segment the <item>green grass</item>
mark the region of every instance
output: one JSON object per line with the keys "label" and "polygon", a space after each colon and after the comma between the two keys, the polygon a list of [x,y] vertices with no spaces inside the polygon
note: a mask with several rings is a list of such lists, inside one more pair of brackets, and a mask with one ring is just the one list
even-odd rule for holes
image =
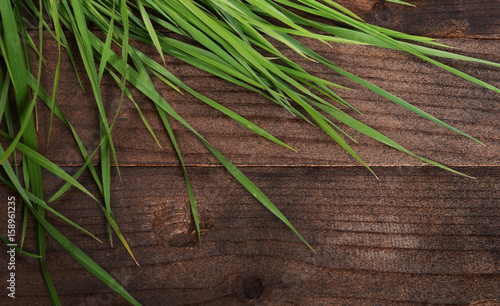
{"label": "green grass", "polygon": [[[158,138],[129,89],[136,88],[154,104],[179,160],[186,183],[186,191],[196,229],[201,239],[198,212],[188,173],[171,124],[171,119],[185,126],[254,197],[290,228],[305,245],[312,249],[308,243],[262,191],[172,108],[168,102],[156,89],[150,76],[157,78],[178,92],[190,94],[260,136],[288,149],[294,149],[242,116],[190,88],[171,73],[165,59],[166,55],[174,57],[227,81],[262,95],[292,114],[320,128],[362,165],[375,174],[345,139],[352,140],[351,136],[339,127],[340,123],[411,156],[456,174],[466,176],[435,161],[417,155],[341,110],[347,108],[356,109],[336,93],[335,89],[344,87],[310,74],[279,51],[287,48],[307,59],[321,64],[434,124],[440,125],[481,144],[478,140],[369,82],[344,70],[298,41],[296,37],[305,37],[327,44],[339,43],[369,45],[405,52],[494,92],[500,93],[499,89],[438,61],[442,58],[475,62],[500,68],[499,64],[444,51],[447,47],[429,38],[405,34],[371,25],[345,8],[330,0],[319,1],[315,0],[198,0],[102,0],[90,1],[68,0],[41,0],[37,3],[19,0],[0,1],[0,93],[0,121],[5,120],[6,130],[0,133],[10,145],[6,148],[0,147],[0,163],[5,171],[0,180],[19,194],[24,204],[22,242],[25,236],[27,215],[33,214],[39,254],[31,254],[19,248],[21,254],[39,258],[50,301],[54,304],[60,303],[46,266],[45,238],[48,233],[80,264],[132,304],[139,303],[108,274],[45,219],[46,210],[100,242],[94,235],[50,207],[48,203],[55,201],[71,187],[79,189],[95,201],[107,220],[110,244],[115,234],[137,264],[133,253],[113,216],[111,186],[111,163],[119,164],[112,136],[113,126],[123,103],[133,103],[142,121],[159,146]],[[56,104],[62,52],[66,52],[79,78],[88,79],[99,114],[100,143],[91,153],[87,151],[79,135]],[[53,120],[60,120],[71,132],[85,162],[76,174],[71,176],[38,152],[37,131],[37,102],[43,103],[51,112],[48,138],[50,142]],[[44,63],[42,50],[43,40],[47,35],[57,42],[58,59],[53,88],[49,91],[41,86],[40,78]],[[121,92],[120,107],[112,114],[106,113],[100,85],[104,73],[110,74]],[[67,182],[60,190],[46,201],[43,188],[42,167]],[[100,195],[91,194],[78,180],[85,170],[91,173]],[[149,44],[160,56],[161,62],[156,61],[136,48],[139,43]],[[65,33],[69,33],[77,45],[77,52],[71,53]],[[93,167],[91,159],[99,150],[101,173]],[[36,31],[29,31],[28,13],[37,18]],[[35,55],[39,68],[36,73],[32,72],[30,49]],[[105,34],[102,40],[89,29],[90,24]],[[19,172],[16,152],[22,155],[22,176]],[[75,60],[83,62],[84,71],[77,71]],[[304,13],[317,16],[316,21],[302,17]],[[30,36],[38,33],[38,45]],[[412,5],[403,1],[389,1],[405,5]]]}

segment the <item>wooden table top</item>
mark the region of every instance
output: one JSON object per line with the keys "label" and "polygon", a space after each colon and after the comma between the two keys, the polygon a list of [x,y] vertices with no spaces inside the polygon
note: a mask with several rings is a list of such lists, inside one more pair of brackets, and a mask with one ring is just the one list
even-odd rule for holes
{"label": "wooden table top", "polygon": [[[319,65],[285,52],[314,74],[356,89],[338,92],[364,114],[355,116],[416,153],[453,167],[476,178],[464,178],[430,166],[354,132],[357,142],[353,147],[378,175],[378,180],[322,132],[260,96],[220,80],[170,57],[166,57],[168,69],[193,88],[251,120],[297,150],[293,152],[257,136],[187,94],[180,95],[157,82],[160,91],[173,108],[254,181],[288,218],[317,251],[312,252],[284,225],[232,178],[195,136],[179,124],[172,123],[197,199],[202,231],[201,242],[197,241],[181,169],[153,105],[136,92],[135,97],[159,137],[162,148],[157,146],[131,103],[125,102],[113,133],[122,175],[122,182],[113,170],[111,199],[113,212],[140,265],[136,266],[117,239],[113,248],[109,245],[105,220],[96,203],[79,191],[71,189],[51,206],[105,241],[101,245],[49,214],[49,221],[119,281],[143,305],[318,305],[455,304],[500,305],[500,145],[500,96],[405,54],[368,46],[336,45],[332,48],[310,41],[307,45],[339,66],[374,83],[484,142],[483,146],[416,116]],[[413,34],[435,37],[460,53],[500,63],[500,1],[431,0],[413,1],[417,8],[389,4],[383,7],[367,0],[351,1],[339,1],[369,22]],[[82,268],[52,239],[47,240],[48,267],[63,305],[123,305],[124,300]],[[99,143],[97,111],[88,82],[86,93],[80,90],[71,66],[66,58],[62,66],[58,103],[90,149]],[[40,152],[73,175],[82,164],[81,156],[69,130],[55,119],[50,147],[40,146]],[[16,305],[31,305],[49,303],[36,259],[18,256],[18,283]],[[478,64],[444,61],[493,85],[500,87],[500,69]],[[57,56],[56,44],[47,38],[44,53],[48,63],[43,75],[43,84],[50,88]],[[103,80],[103,93],[108,113],[115,113],[121,93],[109,77]],[[46,143],[50,111],[39,106],[39,143]],[[46,195],[52,195],[64,183],[45,172]],[[92,191],[97,191],[90,175],[84,175],[80,181]],[[26,250],[34,249],[33,238],[28,236]],[[5,187],[0,186],[1,195],[13,193]],[[155,48],[144,50],[154,56]],[[2,266],[7,257],[2,255],[0,261]]]}

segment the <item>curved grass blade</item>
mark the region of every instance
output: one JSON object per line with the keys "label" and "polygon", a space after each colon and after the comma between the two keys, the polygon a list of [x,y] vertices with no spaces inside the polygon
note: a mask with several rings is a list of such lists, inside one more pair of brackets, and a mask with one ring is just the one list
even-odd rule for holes
{"label": "curved grass blade", "polygon": [[141,15],[143,19],[146,29],[164,64],[165,64],[165,60],[162,49],[159,42],[156,32],[152,24],[148,14],[143,4],[142,5],[142,0],[137,0],[137,4]]}
{"label": "curved grass blade", "polygon": [[402,4],[403,5],[415,7],[416,6],[412,4],[405,1],[397,0],[387,0],[385,1],[394,3],[398,4]]}
{"label": "curved grass blade", "polygon": [[[38,255],[27,252],[16,246],[14,246],[14,249],[21,254],[30,257],[40,259],[41,257],[42,256]],[[9,245],[10,243],[4,236],[0,235],[0,240],[2,240],[5,244]],[[7,181],[2,177],[0,175],[0,180],[3,182]]]}
{"label": "curved grass blade", "polygon": [[[257,186],[250,181],[247,177],[219,152],[214,148],[193,128],[181,117],[170,106],[155,89],[148,75],[143,73],[141,74],[128,66],[126,70],[126,80],[143,93],[160,108],[186,127],[198,137],[202,142],[237,180],[258,200],[267,208],[281,220],[296,234],[299,239],[312,249],[308,242],[303,238],[288,220],[262,192]],[[124,67],[120,67],[122,63],[117,57],[113,56],[110,59],[110,63],[117,71],[121,71]],[[92,35],[93,39],[91,40],[92,44],[98,51],[102,50],[102,42]]]}
{"label": "curved grass blade", "polygon": [[[64,236],[48,222],[45,219],[33,206],[29,197],[15,175],[9,163],[4,163],[2,165],[16,191],[18,192],[25,202],[37,221],[65,250],[71,256],[87,270],[112,289],[123,297],[129,302],[134,305],[140,305],[114,278],[105,271],[96,263]],[[53,286],[47,289],[51,291],[51,301],[57,305],[58,303],[57,294],[53,295],[56,292]],[[0,153],[4,151],[0,145],[0,147]],[[41,260],[43,261],[44,257],[42,256]],[[55,296],[56,300],[52,300]]]}
{"label": "curved grass blade", "polygon": [[[27,146],[22,143],[17,143],[16,148],[31,160],[40,166],[46,169],[74,186],[89,196],[93,199],[98,202],[98,201],[85,187],[75,180],[68,174],[56,165],[47,159],[39,153]],[[0,135],[4,137],[6,140],[10,141],[14,140],[11,137],[2,131],[0,131]]]}
{"label": "curved grass blade", "polygon": [[[28,190],[24,189],[24,192],[30,200],[32,202],[37,205],[41,206],[45,209],[49,211],[62,220],[71,225],[77,229],[88,235],[100,243],[102,243],[103,242],[90,232],[84,228],[75,223],[57,211],[48,205],[44,201],[33,194]],[[0,177],[0,181],[2,181],[5,185],[14,190],[16,190],[16,187],[10,182],[1,176]]]}
{"label": "curved grass blade", "polygon": [[173,145],[181,165],[188,193],[189,200],[192,214],[195,226],[197,232],[198,238],[201,242],[201,235],[198,212],[195,199],[187,171],[181,152],[179,148],[174,134],[164,110],[163,110],[157,105],[155,105],[162,121],[166,129],[172,144]]}
{"label": "curved grass blade", "polygon": [[[23,141],[26,147],[35,152],[38,151],[35,122],[33,118],[32,109],[29,107],[30,103],[26,69],[30,67],[30,61],[28,55],[25,62],[24,55],[29,53],[26,41],[27,34],[25,29],[22,25],[22,20],[19,10],[19,6],[17,6],[15,11],[10,1],[0,1],[0,7],[1,21],[3,28],[3,36],[5,47],[5,64],[10,68],[13,86],[16,89],[14,94],[20,122],[26,122],[26,126],[22,136]],[[42,257],[40,260],[40,265],[45,283],[48,292],[49,298],[53,304],[58,304],[59,300],[52,281],[45,265],[46,248],[45,239],[45,231],[39,220],[37,220],[36,227],[36,234],[38,245],[39,253]],[[33,193],[38,197],[43,198],[43,188],[41,168],[30,158],[22,157],[25,162],[23,168],[25,181],[28,182]],[[42,221],[44,217],[44,208],[39,206],[35,208]],[[23,38],[24,43],[23,45],[19,37]],[[9,163],[3,162],[2,166]]]}
{"label": "curved grass blade", "polygon": [[472,177],[431,160],[420,156],[410,151],[386,136],[365,124],[355,119],[341,111],[335,108],[329,107],[312,101],[316,106],[320,108],[333,117],[360,132],[384,144],[394,148],[403,152],[413,157],[421,160],[427,163],[438,167],[453,173],[470,178],[474,178]]}

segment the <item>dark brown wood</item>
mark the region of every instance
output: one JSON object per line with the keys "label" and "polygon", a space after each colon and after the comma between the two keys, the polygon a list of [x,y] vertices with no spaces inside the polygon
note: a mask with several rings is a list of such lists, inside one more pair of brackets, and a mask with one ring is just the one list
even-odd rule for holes
{"label": "dark brown wood", "polygon": [[[113,171],[112,207],[119,225],[141,266],[137,267],[115,237],[110,248],[104,218],[96,203],[78,191],[71,189],[51,206],[97,235],[104,243],[100,244],[49,214],[49,221],[107,270],[136,298],[145,305],[352,305],[447,304],[500,305],[500,177],[499,96],[406,55],[372,47],[334,45],[330,48],[313,42],[306,43],[339,66],[392,92],[484,142],[484,147],[426,121],[319,66],[287,53],[314,74],[357,90],[338,92],[365,114],[355,116],[417,153],[455,167],[476,179],[463,178],[429,166],[355,133],[359,145],[352,145],[380,177],[379,182],[318,129],[310,126],[257,95],[240,89],[167,56],[167,68],[195,89],[243,115],[294,147],[298,152],[289,151],[260,138],[186,94],[182,96],[156,82],[163,95],[175,109],[250,177],[290,220],[317,251],[312,252],[226,172],[192,134],[177,123],[172,123],[186,162],[197,200],[202,230],[202,241],[197,241],[181,169],[151,103],[136,93],[136,98],[158,136],[163,148],[158,148],[131,104],[126,100],[113,133],[123,179],[121,183]],[[413,1],[415,8],[368,0],[342,2],[368,22],[409,33],[437,37],[463,54],[500,62],[500,1],[429,0]],[[123,299],[78,265],[53,239],[49,237],[47,265],[64,305],[123,305]],[[97,111],[92,100],[89,84],[84,80],[85,92],[80,91],[68,60],[63,59],[58,103],[80,134],[87,148],[92,150],[99,142]],[[68,130],[56,119],[49,147],[45,149],[50,114],[42,105],[39,109],[39,138],[41,152],[70,173],[75,174],[82,160]],[[47,294],[36,259],[17,256],[18,283],[16,305],[49,305]],[[500,86],[499,69],[481,65],[444,61],[496,86]],[[57,54],[54,42],[46,39],[44,55],[47,60],[42,83],[49,89],[53,78]],[[121,95],[108,77],[102,87],[109,116],[114,115]],[[45,172],[47,199],[64,184]],[[0,273],[3,282],[7,257],[5,244],[0,244]],[[80,181],[96,195],[96,188],[86,173]],[[0,203],[13,192],[0,184]],[[33,235],[26,239],[26,250],[36,252]],[[13,303],[1,293],[0,304]],[[5,224],[7,216],[1,212],[0,224]],[[156,50],[145,48],[145,52],[153,56]],[[18,205],[18,225],[22,213]]]}
{"label": "dark brown wood", "polygon": [[[500,3],[496,0],[469,1],[465,0],[415,0],[407,1],[416,6],[412,7],[391,3],[384,0],[337,0],[336,2],[344,6],[369,23],[410,34],[441,38],[465,38],[496,39],[500,38]],[[37,25],[38,21],[35,17],[26,14],[25,18],[33,25]],[[319,21],[330,22],[314,16],[308,16]]]}
{"label": "dark brown wood", "polygon": [[[50,215],[50,220],[123,284],[144,305],[220,304],[347,304],[428,303],[463,304],[486,300],[500,301],[499,213],[500,191],[498,167],[468,167],[461,170],[475,176],[477,180],[459,178],[429,167],[382,167],[374,169],[382,176],[379,182],[362,167],[250,167],[243,169],[289,218],[315,249],[316,253],[311,252],[275,217],[246,192],[221,168],[194,167],[189,169],[199,204],[202,233],[201,243],[196,239],[180,170],[176,167],[123,167],[123,181],[113,187],[113,206],[115,215],[141,266],[137,267],[116,240],[116,248],[93,241]],[[53,240],[48,241],[48,267],[52,274],[63,304],[96,304],[101,299],[118,305],[122,301],[71,259]],[[52,206],[105,241],[107,236],[104,220],[94,201],[77,191],[71,190]],[[19,282],[17,303],[26,304],[45,294],[41,280],[30,271],[37,271],[35,259],[23,258],[18,261]],[[46,175],[47,194],[54,193],[62,183]],[[90,177],[85,177],[81,182],[91,187]]]}
{"label": "dark brown wood", "polygon": [[[429,122],[362,87],[339,76],[328,69],[303,59],[290,52],[284,52],[317,76],[352,87],[355,91],[339,90],[342,96],[361,111],[363,115],[350,112],[353,116],[375,128],[415,152],[449,165],[497,165],[500,146],[498,119],[500,107],[498,95],[407,55],[372,47],[337,45],[330,47],[311,41],[309,45],[339,66],[395,94],[485,143],[485,148],[451,131]],[[233,162],[239,165],[358,165],[357,161],[345,152],[324,133],[257,94],[238,88],[167,56],[167,67],[195,90],[226,106],[252,121],[295,148],[298,152],[291,151],[259,137],[188,94],[181,95],[157,82],[162,94],[175,110]],[[132,103],[126,100],[118,117],[113,135],[120,165],[177,165],[178,161],[152,103],[137,93],[136,100],[156,132],[163,147],[158,147],[141,120]],[[98,115],[90,87],[84,93],[77,85],[72,66],[64,60],[58,94],[58,103],[78,132],[89,150],[94,149],[99,143]],[[352,146],[369,165],[422,165],[422,163],[348,129],[360,143]],[[68,146],[69,131],[56,119],[49,147],[41,145],[41,152],[60,165],[82,165],[77,146]],[[192,133],[176,122],[172,122],[185,162],[191,165],[210,165],[218,163]],[[467,52],[471,56],[499,62],[499,40],[484,41],[461,39],[440,40]],[[486,66],[451,62],[452,65],[500,88],[499,69]],[[120,92],[109,78],[103,85],[104,100],[110,119],[115,115],[120,99]],[[40,144],[47,144],[50,112],[44,107],[40,107]],[[54,42],[48,40],[46,56],[53,67],[57,61]],[[44,83],[49,89],[54,72],[52,68],[44,71]],[[156,51],[150,48],[147,53],[154,57]]]}
{"label": "dark brown wood", "polygon": [[353,11],[369,23],[411,34],[442,38],[449,37],[500,38],[500,17],[500,2],[495,0],[468,1],[464,0],[425,0],[407,1],[416,6],[414,7],[395,4],[380,0],[359,0],[355,1],[345,0],[336,1]]}

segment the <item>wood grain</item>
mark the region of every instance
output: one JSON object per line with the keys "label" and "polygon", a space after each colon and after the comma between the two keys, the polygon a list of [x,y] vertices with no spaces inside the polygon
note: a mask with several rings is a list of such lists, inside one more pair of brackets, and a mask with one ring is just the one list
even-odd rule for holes
{"label": "wood grain", "polygon": [[[463,304],[481,300],[500,300],[500,217],[499,212],[500,188],[498,167],[471,167],[463,170],[476,176],[478,180],[468,180],[451,176],[429,167],[380,167],[381,180],[377,181],[363,167],[250,167],[243,169],[268,195],[312,245],[317,253],[311,252],[276,218],[240,187],[222,168],[189,168],[198,201],[202,230],[202,242],[198,242],[194,232],[180,170],[176,167],[123,167],[123,182],[113,185],[113,206],[115,215],[141,266],[137,268],[121,246],[110,248],[108,243],[100,244],[76,232],[73,228],[50,216],[50,221],[121,282],[143,305],[232,304],[287,305],[422,303]],[[108,291],[106,287],[87,273],[50,239],[48,245],[48,263],[63,304],[78,305],[98,304],[99,299],[110,299],[111,304],[121,304],[121,299]],[[104,220],[95,203],[78,191],[71,190],[52,206],[105,241],[107,236]],[[42,282],[27,271],[36,270],[35,260],[23,257],[18,263],[20,282],[16,302],[26,304],[45,294]],[[48,194],[55,192],[61,182],[46,174]],[[81,180],[87,187],[92,185],[89,176]]]}
{"label": "wood grain", "polygon": [[[500,3],[496,0],[469,1],[465,0],[414,0],[408,1],[416,7],[411,7],[387,2],[383,0],[337,0],[336,2],[347,8],[369,23],[410,34],[441,38],[465,38],[496,39],[500,38]],[[33,25],[37,25],[38,21],[35,17],[25,13],[25,18]],[[316,17],[305,15],[313,19],[329,23],[330,21]],[[91,24],[91,29],[97,30],[97,27],[93,28]]]}
{"label": "wood grain", "polygon": [[[99,244],[49,214],[50,221],[118,280],[143,305],[385,305],[442,304],[500,305],[500,176],[499,95],[473,85],[401,53],[367,47],[335,45],[331,48],[305,41],[310,46],[336,64],[392,92],[484,142],[483,147],[427,122],[319,66],[286,53],[314,74],[356,89],[339,93],[364,113],[355,116],[417,153],[455,167],[476,179],[466,179],[428,166],[355,133],[359,145],[352,145],[381,178],[379,182],[322,133],[257,95],[240,89],[169,57],[166,67],[193,88],[243,115],[294,147],[298,152],[283,149],[258,137],[186,94],[181,96],[159,83],[155,83],[171,105],[260,187],[315,248],[314,254],[233,179],[186,129],[172,121],[173,127],[185,159],[198,203],[202,232],[201,243],[196,238],[181,170],[151,103],[135,92],[135,97],[158,135],[163,148],[157,147],[131,104],[125,103],[113,132],[123,179],[121,183],[113,171],[112,186],[112,208],[119,224],[141,266],[137,267],[117,241],[110,248],[104,219],[96,203],[78,191],[70,189],[53,207],[106,242]],[[437,37],[439,41],[456,47],[455,51],[500,63],[500,1],[428,0],[411,1],[416,8],[368,0],[341,2],[369,22],[409,33]],[[124,301],[80,266],[49,237],[47,263],[63,305],[124,305]],[[71,67],[66,58],[62,64],[58,103],[80,134],[87,148],[92,150],[99,142],[97,112],[88,82],[84,81],[85,93],[80,90]],[[46,148],[50,114],[45,107],[39,106],[39,139],[41,152],[73,175],[83,163],[68,131],[56,119],[50,145]],[[49,305],[47,294],[36,259],[17,256],[18,294],[14,305]],[[445,61],[499,88],[500,70],[480,65]],[[43,84],[50,90],[57,58],[57,49],[53,41],[46,39],[44,55],[48,62],[43,72]],[[109,117],[117,110],[120,93],[108,77],[101,84]],[[44,172],[47,199],[64,183]],[[5,278],[6,246],[0,243],[0,278]],[[96,195],[96,188],[86,173],[80,181]],[[25,250],[36,252],[34,236],[27,236]],[[0,184],[0,203],[13,192]],[[0,305],[13,302],[1,293]],[[143,51],[154,56],[155,49],[141,47]],[[0,224],[5,224],[7,215],[1,212]],[[18,226],[23,211],[18,204]]]}
{"label": "wood grain", "polygon": [[[355,91],[338,91],[341,95],[361,111],[364,115],[350,114],[380,131],[414,152],[449,165],[498,165],[500,148],[498,117],[500,113],[499,95],[403,54],[372,47],[334,45],[332,49],[311,41],[305,42],[334,63],[403,98],[433,115],[481,140],[487,146],[481,146],[453,132],[435,125],[318,65],[299,58],[291,52],[283,51],[317,76],[352,87]],[[181,95],[156,81],[159,90],[174,109],[234,163],[241,165],[358,165],[357,161],[353,159],[320,130],[293,116],[280,107],[256,94],[236,87],[167,56],[167,67],[189,86],[244,116],[295,148],[298,152],[291,151],[260,138],[188,94]],[[121,165],[177,165],[178,161],[152,104],[137,92],[135,98],[158,135],[162,148],[158,147],[141,120],[133,105],[128,100],[124,103],[113,133],[119,161]],[[99,144],[98,115],[90,87],[86,83],[86,93],[77,86],[73,70],[68,62],[64,60],[59,84],[58,103],[91,151]],[[360,143],[352,146],[369,165],[423,165],[420,161],[409,157],[348,129]],[[50,146],[41,146],[42,153],[61,166],[83,164],[76,146],[68,146],[69,131],[56,120]],[[218,163],[192,133],[176,122],[171,122],[186,162],[191,165],[212,165]],[[467,39],[447,39],[442,41],[463,50],[468,50],[468,55],[500,62],[498,51],[500,44],[498,40],[482,41]],[[487,82],[500,87],[500,69],[485,66],[452,62],[453,67],[462,69]],[[120,96],[118,88],[108,79],[102,85],[108,116],[112,118],[118,107]],[[51,88],[57,53],[55,43],[49,40],[45,45],[49,49],[44,53],[50,63],[43,76],[45,88]],[[47,143],[50,113],[46,107],[40,107],[40,143]],[[142,48],[154,58],[156,50]]]}
{"label": "wood grain", "polygon": [[464,0],[416,0],[410,1],[415,7],[404,6],[383,1],[367,0],[350,1],[346,0],[336,1],[353,11],[369,23],[411,34],[442,38],[449,37],[500,38],[500,33],[500,2],[495,0],[468,1]]}

